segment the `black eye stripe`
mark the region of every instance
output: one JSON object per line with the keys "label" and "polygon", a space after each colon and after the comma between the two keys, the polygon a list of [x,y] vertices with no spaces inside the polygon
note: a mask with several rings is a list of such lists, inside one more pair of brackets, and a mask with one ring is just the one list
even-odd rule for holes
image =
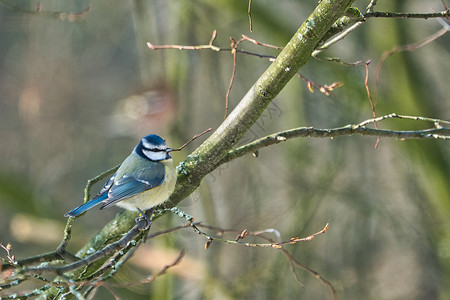
{"label": "black eye stripe", "polygon": [[143,148],[144,150],[154,152],[163,152],[166,150],[155,148],[150,148],[152,149],[144,147]]}

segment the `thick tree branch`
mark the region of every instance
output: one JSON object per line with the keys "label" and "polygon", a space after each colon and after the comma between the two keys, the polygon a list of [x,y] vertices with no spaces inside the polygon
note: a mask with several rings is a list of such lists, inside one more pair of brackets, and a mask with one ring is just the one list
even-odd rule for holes
{"label": "thick tree branch", "polygon": [[142,232],[138,225],[135,225],[131,230],[118,241],[110,244],[102,249],[81,260],[63,266],[59,266],[39,267],[23,269],[20,273],[23,274],[35,274],[39,275],[45,272],[54,272],[58,274],[63,274],[70,271],[78,269],[82,267],[87,266],[106,256],[124,248]]}
{"label": "thick tree branch", "polygon": [[274,61],[250,89],[234,110],[216,131],[178,167],[178,179],[177,186],[169,201],[170,206],[175,205],[191,194],[198,186],[203,177],[210,173],[255,122],[270,103],[284,87],[288,82],[309,59],[314,49],[336,20],[344,14],[347,8],[353,1],[349,0],[342,0],[338,1],[322,1],[302,25]]}

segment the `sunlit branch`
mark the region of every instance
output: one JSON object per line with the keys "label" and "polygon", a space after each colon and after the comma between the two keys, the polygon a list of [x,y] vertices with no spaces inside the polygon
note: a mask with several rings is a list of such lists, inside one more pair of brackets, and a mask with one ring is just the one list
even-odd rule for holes
{"label": "sunlit branch", "polygon": [[319,46],[316,50],[312,52],[311,56],[316,57],[319,53],[333,45],[338,42],[344,38],[350,33],[364,23],[363,21],[359,21],[349,27],[325,42],[323,45]]}
{"label": "sunlit branch", "polygon": [[[380,117],[366,120],[358,124],[352,124],[337,128],[327,129],[319,129],[311,127],[301,127],[275,133],[259,139],[230,151],[227,154],[218,165],[222,164],[249,153],[253,153],[261,148],[280,143],[289,139],[301,137],[330,138],[345,136],[358,135],[367,136],[388,137],[400,139],[440,139],[445,140],[450,139],[450,122],[442,120],[422,117],[398,115],[394,113]],[[367,127],[367,125],[392,118],[431,122],[434,123],[434,128],[419,130],[390,130],[371,128]],[[447,124],[447,127],[442,126]]]}
{"label": "sunlit branch", "polygon": [[329,224],[326,224],[323,229],[315,233],[303,238],[294,237],[286,241],[279,242],[265,243],[253,243],[243,242],[242,240],[248,235],[248,231],[244,230],[235,240],[231,240],[217,237],[213,237],[204,232],[200,230],[201,224],[196,223],[192,223],[191,226],[194,230],[194,231],[208,239],[205,247],[207,250],[213,241],[217,241],[228,244],[235,244],[253,248],[254,247],[272,248],[281,249],[282,245],[291,244],[295,244],[299,242],[303,242],[312,240],[316,236],[324,233],[328,230]]}
{"label": "sunlit branch", "polygon": [[[316,49],[312,54],[313,57],[315,57],[322,51],[328,48],[341,40],[354,30],[363,24],[367,19],[372,18],[378,17],[391,18],[417,18],[421,19],[436,18],[447,18],[450,12],[449,8],[444,11],[429,13],[406,13],[384,12],[377,12],[373,11],[373,7],[376,5],[376,1],[372,1],[367,8],[368,11],[365,13],[361,13],[358,17],[359,10],[352,8],[354,10],[348,12],[352,12],[351,18],[348,18],[348,24],[337,33],[331,38],[326,38],[322,45],[319,45]],[[350,24],[353,22],[355,24]]]}
{"label": "sunlit branch", "polygon": [[446,18],[450,12],[449,8],[447,10],[439,12],[427,13],[405,13],[387,12],[383,12],[375,11],[364,13],[363,15],[365,19],[370,18],[376,17],[389,18],[416,18],[420,19],[437,18]]}

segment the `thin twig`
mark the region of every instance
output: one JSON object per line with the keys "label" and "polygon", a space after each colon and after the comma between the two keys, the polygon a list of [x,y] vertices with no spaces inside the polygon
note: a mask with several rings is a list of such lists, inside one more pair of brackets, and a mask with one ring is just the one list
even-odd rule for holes
{"label": "thin twig", "polygon": [[[371,106],[371,110],[372,112],[373,118],[376,118],[375,105],[375,104],[371,96],[371,95],[368,82],[369,76],[369,68],[370,60],[366,62],[365,67],[365,79],[364,83],[366,90],[367,95]],[[378,137],[374,147],[377,148],[380,140],[380,137]],[[377,122],[374,122],[374,126],[377,130],[378,129],[378,125]]]}
{"label": "thin twig", "polygon": [[292,238],[287,241],[278,242],[272,243],[253,243],[241,242],[242,238],[238,238],[235,240],[230,240],[216,237],[212,237],[199,229],[196,223],[192,223],[191,226],[198,234],[202,235],[207,238],[208,242],[205,248],[208,248],[212,241],[217,241],[228,244],[236,244],[251,247],[277,248],[278,249],[282,247],[282,245],[289,244],[295,244],[299,242],[303,242],[312,240],[317,235],[325,233],[328,229],[328,224],[321,230],[307,237],[303,238]]}
{"label": "thin twig", "polygon": [[[256,236],[264,239],[270,243],[266,244],[253,244],[256,245],[271,245],[271,247],[281,250],[286,257],[291,266],[291,270],[296,281],[301,287],[305,286],[299,280],[295,272],[294,267],[297,267],[302,269],[321,281],[325,285],[329,287],[332,293],[335,300],[337,299],[337,293],[335,289],[331,283],[325,279],[317,272],[308,267],[303,265],[290,254],[283,246],[285,244],[292,244],[301,241],[310,241],[316,236],[320,234],[325,233],[328,229],[328,223],[322,230],[315,233],[307,237],[303,238],[295,238],[285,242],[275,242],[271,239],[264,236],[261,234],[267,232],[267,230],[263,230],[251,232],[246,230],[242,231],[242,232],[235,241],[231,240],[218,239],[205,234],[200,232],[200,234],[204,235],[207,239],[207,243],[205,248],[207,248],[211,245],[212,241],[217,240],[221,242],[236,244],[243,244],[236,241],[241,240],[247,236]],[[203,224],[197,223],[196,222],[196,226],[216,231],[218,234],[222,235],[226,232],[240,232],[239,230],[231,229],[225,229]],[[246,244],[245,246],[254,247],[249,245]]]}
{"label": "thin twig", "polygon": [[[283,142],[289,139],[301,137],[328,138],[332,138],[342,136],[358,135],[369,136],[394,137],[402,140],[409,139],[437,139],[446,140],[450,139],[450,122],[438,119],[413,116],[398,115],[395,113],[364,121],[358,124],[352,124],[341,127],[329,129],[319,129],[311,127],[301,127],[275,133],[264,137],[230,151],[217,165],[218,166],[249,153],[253,153],[259,149],[265,147]],[[394,130],[385,130],[365,127],[370,124],[393,118],[420,121],[425,121],[434,123],[434,128],[419,130],[404,131]],[[449,127],[443,127],[444,124]]]}
{"label": "thin twig", "polygon": [[379,62],[376,69],[376,87],[380,86],[379,85],[379,80],[382,67],[384,63],[387,58],[395,53],[406,51],[413,51],[432,42],[445,34],[450,31],[450,25],[444,21],[438,20],[441,23],[442,27],[440,30],[427,37],[419,42],[405,45],[397,46],[394,48],[383,53]]}
{"label": "thin twig", "polygon": [[350,33],[364,23],[364,21],[359,21],[349,27],[325,42],[324,44],[319,47],[317,47],[315,51],[313,51],[311,55],[312,57],[316,57],[319,53],[333,45],[338,42],[344,38]]}
{"label": "thin twig", "polygon": [[193,141],[198,138],[205,134],[206,133],[212,130],[212,128],[209,128],[207,129],[201,133],[195,135],[188,141],[179,148],[173,149],[172,148],[171,152],[177,151],[180,151]]}
{"label": "thin twig", "polygon": [[242,35],[242,36],[244,39],[249,41],[256,45],[265,47],[279,50],[283,50],[283,47],[273,45],[265,43],[260,42],[243,34]]}
{"label": "thin twig", "polygon": [[423,19],[434,18],[447,18],[449,13],[449,8],[444,11],[436,13],[403,13],[381,12],[375,12],[371,11],[376,3],[376,1],[372,1],[367,8],[368,12],[362,15],[362,20],[357,22],[332,38],[327,41],[322,45],[319,46],[310,56],[316,57],[319,53],[333,45],[344,38],[351,32],[357,28],[365,22],[369,18],[374,17],[397,18],[419,18]]}
{"label": "thin twig", "polygon": [[371,0],[371,1],[367,7],[367,9],[366,7],[367,12],[373,12],[374,8],[375,4],[376,6],[377,0]]}
{"label": "thin twig", "polygon": [[247,10],[249,21],[249,29],[251,33],[253,30],[253,25],[251,11],[251,6],[252,0],[249,0],[248,5],[248,12]]}
{"label": "thin twig", "polygon": [[[18,261],[17,265],[21,267],[25,267],[33,265],[39,263],[47,262],[48,263],[52,263],[57,262],[62,260],[62,257],[55,251],[47,253],[46,253],[23,259]],[[2,265],[3,269],[6,269],[3,267]]]}
{"label": "thin twig", "polygon": [[120,166],[120,164],[119,164],[114,167],[104,172],[93,178],[88,180],[86,186],[84,190],[84,202],[85,202],[89,201],[90,195],[90,190],[93,185],[103,179],[109,175],[113,174]]}
{"label": "thin twig", "polygon": [[333,82],[332,84],[328,85],[329,84],[322,85],[315,82],[307,78],[299,73],[295,74],[301,79],[305,81],[310,92],[313,93],[314,91],[314,87],[318,88],[320,92],[326,95],[326,96],[330,96],[334,97],[334,94],[331,92],[335,89],[340,87],[344,85],[344,83],[342,82]]}
{"label": "thin twig", "polygon": [[161,270],[154,274],[144,279],[140,280],[136,282],[132,282],[117,284],[109,284],[106,286],[115,287],[126,287],[138,285],[142,284],[146,284],[153,281],[158,277],[165,274],[169,269],[179,264],[182,260],[185,255],[185,251],[183,250],[182,250],[177,257],[173,262],[169,264],[164,266]]}
{"label": "thin twig", "polygon": [[5,251],[7,256],[7,260],[8,264],[10,264],[17,267],[18,263],[15,258],[15,256],[11,254],[13,248],[11,244],[9,243],[5,246],[1,243],[0,242],[0,247]]}
{"label": "thin twig", "polygon": [[289,262],[291,262],[297,267],[302,269],[307,272],[311,274],[316,278],[320,280],[325,286],[329,287],[333,295],[334,300],[338,300],[337,292],[332,284],[324,278],[319,273],[308,267],[302,264],[293,257],[288,251],[283,248],[281,249],[280,249],[287,258]]}
{"label": "thin twig", "polygon": [[142,229],[136,224],[132,229],[119,240],[111,244],[89,256],[76,262],[67,265],[56,267],[52,266],[50,267],[46,267],[26,268],[21,270],[19,274],[41,274],[45,272],[54,272],[58,274],[61,274],[90,265],[92,263],[114,252],[126,247],[133,239],[141,233]]}
{"label": "thin twig", "polygon": [[256,231],[248,231],[245,229],[244,231],[236,229],[225,229],[214,226],[208,225],[201,223],[195,223],[196,226],[202,228],[208,229],[216,232],[216,235],[221,236],[226,233],[237,233],[241,232],[241,236],[242,236],[242,232],[246,232],[245,236],[254,236],[261,237],[265,239],[268,239],[262,235],[268,233],[273,233],[276,237],[278,242],[280,242],[280,233],[277,229],[271,228],[264,229]]}
{"label": "thin twig", "polygon": [[223,51],[221,48],[214,45],[213,44],[217,36],[217,32],[215,29],[212,34],[211,38],[208,44],[206,45],[187,46],[183,45],[153,45],[152,43],[148,42],[147,41],[147,45],[151,50],[168,49],[191,50],[199,50],[208,49],[219,52],[219,51]]}
{"label": "thin twig", "polygon": [[360,60],[359,61],[351,62],[347,62],[337,57],[323,57],[315,56],[314,58],[319,61],[324,61],[333,62],[341,64],[345,66],[359,66],[365,64],[365,62]]}
{"label": "thin twig", "polygon": [[446,17],[444,18],[448,19],[449,18],[449,14],[450,12],[445,2],[443,1],[445,0],[441,0],[442,3],[444,7],[447,12]]}
{"label": "thin twig", "polygon": [[242,38],[236,42],[236,40],[230,37],[232,50],[230,51],[233,55],[233,68],[232,73],[226,95],[224,120],[225,119],[226,119],[228,114],[229,104],[229,95],[230,95],[236,72],[237,62],[237,50],[236,52],[238,45],[246,38]]}
{"label": "thin twig", "polygon": [[370,18],[378,17],[387,18],[412,18],[425,19],[425,20],[429,18],[446,18],[449,13],[448,9],[445,10],[445,11],[429,13],[406,13],[386,12],[382,12],[376,11],[368,12],[364,14],[363,15],[365,19]]}

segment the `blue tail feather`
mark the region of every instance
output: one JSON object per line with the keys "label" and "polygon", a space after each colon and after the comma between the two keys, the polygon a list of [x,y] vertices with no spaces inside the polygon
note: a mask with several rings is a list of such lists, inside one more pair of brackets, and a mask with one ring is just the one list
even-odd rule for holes
{"label": "blue tail feather", "polygon": [[70,211],[63,216],[67,217],[75,217],[95,206],[101,203],[104,199],[103,197],[99,197],[101,198],[93,199],[85,203]]}

